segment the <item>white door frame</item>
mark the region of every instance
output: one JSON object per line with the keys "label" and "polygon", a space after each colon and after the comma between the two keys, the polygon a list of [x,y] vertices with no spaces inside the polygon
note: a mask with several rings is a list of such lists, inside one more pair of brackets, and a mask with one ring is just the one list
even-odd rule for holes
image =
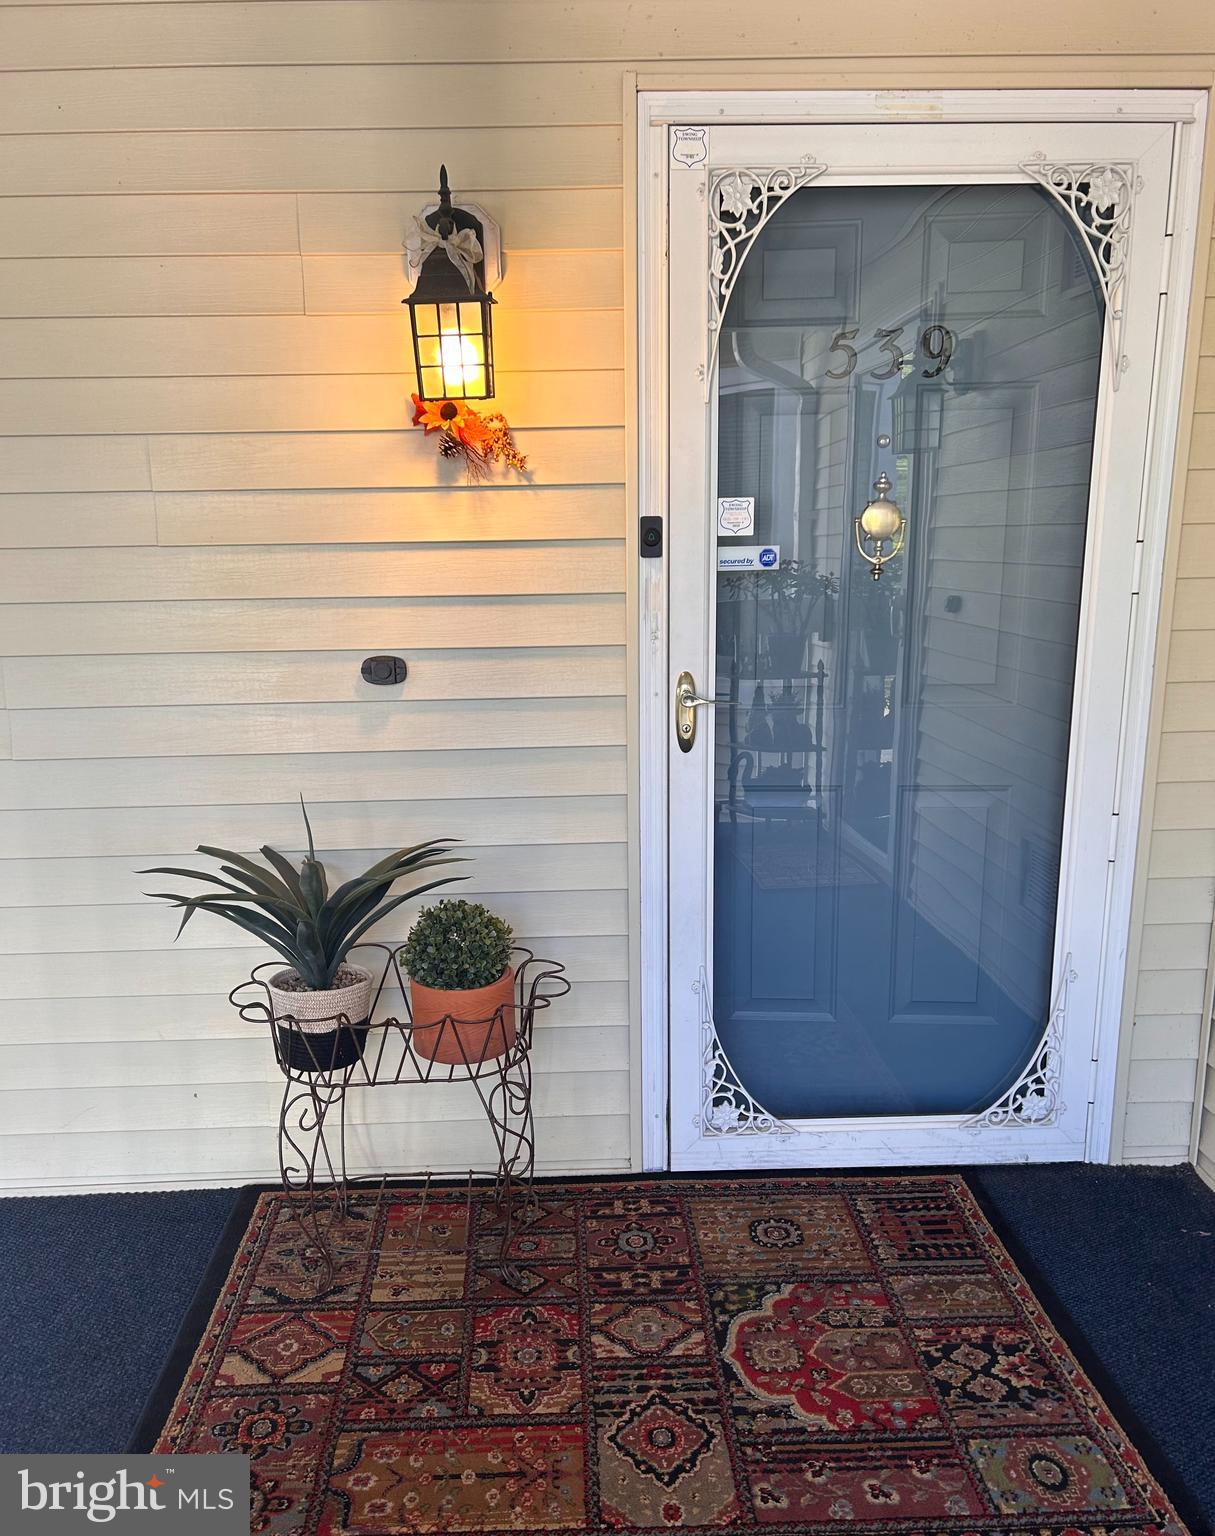
{"label": "white door frame", "polygon": [[[796,123],[953,122],[1157,123],[1172,126],[1176,141],[1149,416],[1148,451],[1131,596],[1130,639],[1126,666],[1118,781],[1110,815],[1109,876],[1105,895],[1086,1157],[1105,1162],[1109,1156],[1118,1038],[1126,979],[1126,960],[1164,556],[1196,239],[1206,92],[1171,90],[1045,90],[898,92],[846,91],[641,91],[637,100],[637,211],[638,498],[640,513],[668,513],[668,133],[673,125]],[[667,627],[666,558],[639,558],[636,576],[639,668],[637,747],[640,781],[638,816],[640,863],[641,1135],[644,1168],[668,1167],[669,1032],[667,783],[672,724]]]}

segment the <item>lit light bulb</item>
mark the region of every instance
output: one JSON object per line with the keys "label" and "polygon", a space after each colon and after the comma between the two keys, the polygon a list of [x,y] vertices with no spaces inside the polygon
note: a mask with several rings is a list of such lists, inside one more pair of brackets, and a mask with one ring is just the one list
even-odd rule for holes
{"label": "lit light bulb", "polygon": [[446,332],[441,336],[440,351],[445,384],[448,393],[463,393],[469,381],[469,375],[480,366],[476,347],[471,339],[456,332]]}

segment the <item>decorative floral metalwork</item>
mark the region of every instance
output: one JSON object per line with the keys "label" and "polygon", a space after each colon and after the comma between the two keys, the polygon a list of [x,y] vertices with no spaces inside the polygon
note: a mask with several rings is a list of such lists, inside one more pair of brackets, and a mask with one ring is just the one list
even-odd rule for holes
{"label": "decorative floral metalwork", "polygon": [[698,979],[692,985],[699,998],[700,1012],[702,1066],[702,1089],[699,1127],[705,1136],[776,1134],[795,1134],[792,1128],[763,1108],[743,1086],[721,1044],[713,1021],[710,991],[707,976],[702,967]]}
{"label": "decorative floral metalwork", "polygon": [[1010,1126],[1044,1126],[1056,1122],[1065,1108],[1061,1098],[1061,1085],[1065,1020],[1069,987],[1077,979],[1069,954],[1065,959],[1059,984],[1049,1012],[1045,1028],[1028,1064],[1017,1081],[988,1108],[965,1122],[965,1128],[1000,1128]]}
{"label": "decorative floral metalwork", "polygon": [[793,192],[825,173],[827,167],[805,155],[796,166],[758,169],[740,168],[714,173],[709,187],[709,255],[710,277],[709,353],[705,373],[707,381],[711,377],[719,346],[721,325],[735,282],[757,235],[775,212]]}
{"label": "decorative floral metalwork", "polygon": [[1063,163],[1049,161],[1041,151],[1020,167],[1056,199],[1083,237],[1104,296],[1112,362],[1112,383],[1116,390],[1129,362],[1122,349],[1125,280],[1130,247],[1133,199],[1142,184],[1133,164]]}

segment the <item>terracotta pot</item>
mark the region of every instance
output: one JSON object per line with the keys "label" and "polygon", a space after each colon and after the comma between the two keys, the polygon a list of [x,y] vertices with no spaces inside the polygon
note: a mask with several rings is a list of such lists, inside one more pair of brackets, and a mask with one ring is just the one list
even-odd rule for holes
{"label": "terracotta pot", "polygon": [[427,987],[411,978],[410,985],[413,1025],[412,1043],[418,1056],[444,1064],[476,1064],[499,1057],[513,1045],[517,1032],[513,969],[509,965],[500,978],[490,985],[476,989],[450,990]]}
{"label": "terracotta pot", "polygon": [[[347,962],[347,969],[356,973],[360,980],[346,987],[322,991],[290,991],[275,985],[281,977],[297,974],[289,969],[277,973],[265,984],[271,999],[280,1054],[292,1069],[305,1072],[340,1070],[350,1065],[363,1055],[374,980],[370,972]],[[338,1016],[345,1016],[350,1024],[338,1024]]]}

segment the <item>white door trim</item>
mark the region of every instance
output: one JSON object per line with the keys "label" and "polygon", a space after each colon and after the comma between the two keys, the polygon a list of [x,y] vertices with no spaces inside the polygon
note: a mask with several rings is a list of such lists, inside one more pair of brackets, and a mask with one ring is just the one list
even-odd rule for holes
{"label": "white door trim", "polygon": [[[638,94],[637,197],[638,500],[640,513],[667,513],[668,417],[667,215],[668,129],[672,124],[996,121],[1153,122],[1174,126],[1176,141],[1155,367],[1123,706],[1118,789],[1112,813],[1090,1116],[1086,1157],[1106,1162],[1110,1148],[1118,1037],[1122,1017],[1136,840],[1142,796],[1172,470],[1179,428],[1184,344],[1195,254],[1206,93],[1198,90],[944,91],[643,91]],[[638,561],[638,726],[640,869],[641,1142],[645,1169],[668,1167],[667,1109],[669,1097],[667,791],[671,712],[668,683],[666,559]]]}

